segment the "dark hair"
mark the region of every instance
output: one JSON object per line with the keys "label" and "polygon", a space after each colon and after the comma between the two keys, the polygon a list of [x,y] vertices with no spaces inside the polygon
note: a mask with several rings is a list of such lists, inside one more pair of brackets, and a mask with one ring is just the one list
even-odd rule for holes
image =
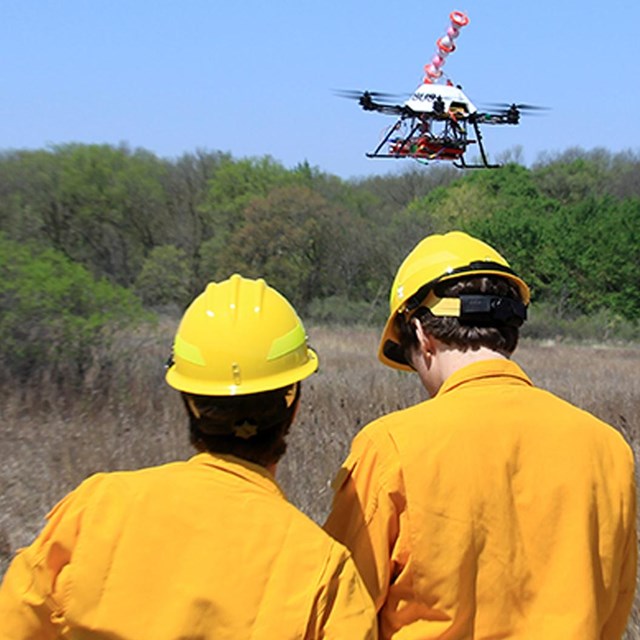
{"label": "dark hair", "polygon": [[300,382],[290,386],[258,393],[235,396],[205,396],[186,393],[181,393],[189,418],[191,444],[201,451],[232,455],[265,467],[278,461],[286,451],[286,438],[295,415],[300,396]]}
{"label": "dark hair", "polygon": [[[475,350],[486,347],[509,356],[515,351],[519,337],[519,328],[508,324],[498,323],[492,325],[463,322],[457,317],[442,317],[433,315],[427,307],[419,306],[413,314],[398,314],[395,320],[401,346],[406,355],[419,346],[412,321],[415,317],[420,321],[425,331],[446,345],[454,346],[462,351]],[[455,298],[463,295],[484,294],[504,297],[522,302],[522,297],[519,289],[515,283],[501,276],[489,275],[487,276],[468,276],[452,281],[447,281],[437,284],[434,291],[438,297]]]}

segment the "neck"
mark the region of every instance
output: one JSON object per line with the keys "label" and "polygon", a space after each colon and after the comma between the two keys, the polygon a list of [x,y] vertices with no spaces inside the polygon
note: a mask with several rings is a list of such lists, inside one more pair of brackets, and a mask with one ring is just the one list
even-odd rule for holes
{"label": "neck", "polygon": [[460,351],[454,348],[446,348],[439,353],[441,359],[440,366],[442,379],[441,383],[454,373],[465,366],[477,362],[495,359],[507,359],[505,355],[501,353],[485,347],[481,347],[476,350]]}
{"label": "neck", "polygon": [[509,359],[504,354],[485,347],[474,350],[462,351],[454,347],[438,343],[432,358],[431,364],[421,377],[424,386],[431,397],[435,396],[444,382],[452,375],[463,367],[478,362],[496,359]]}
{"label": "neck", "polygon": [[266,465],[265,469],[275,478],[277,469],[277,463],[272,463],[274,464]]}

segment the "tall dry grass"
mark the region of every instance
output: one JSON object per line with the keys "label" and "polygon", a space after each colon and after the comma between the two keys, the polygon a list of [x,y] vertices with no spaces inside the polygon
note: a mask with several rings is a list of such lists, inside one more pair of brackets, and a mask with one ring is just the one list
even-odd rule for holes
{"label": "tall dry grass", "polygon": [[[84,478],[97,471],[142,467],[191,456],[183,408],[176,393],[163,384],[164,366],[177,322],[168,320],[155,330],[126,335],[110,352],[101,355],[81,386],[74,389],[58,389],[44,380],[28,388],[4,388],[0,414],[0,575],[16,548],[27,543],[40,531],[46,511]],[[330,507],[332,478],[347,452],[351,438],[367,422],[382,414],[425,399],[416,377],[382,367],[376,360],[377,332],[365,329],[313,327],[309,330],[311,345],[320,353],[320,371],[304,383],[300,412],[289,439],[288,452],[278,468],[278,478],[291,500],[317,522],[322,522]],[[640,347],[578,346],[523,342],[515,357],[537,384],[594,413],[620,430],[638,453],[640,445]],[[628,627],[627,640],[640,640],[640,595]]]}

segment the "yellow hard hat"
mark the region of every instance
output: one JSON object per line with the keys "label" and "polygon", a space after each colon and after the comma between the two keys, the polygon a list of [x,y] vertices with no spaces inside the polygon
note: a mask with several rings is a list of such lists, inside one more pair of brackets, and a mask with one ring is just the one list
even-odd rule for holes
{"label": "yellow hard hat", "polygon": [[[381,338],[378,356],[383,363],[394,368],[411,371],[410,367],[393,359],[388,355],[399,342],[394,321],[397,314],[404,311],[408,301],[420,291],[424,291],[424,299],[435,284],[469,275],[499,275],[512,281],[518,286],[525,306],[530,302],[530,291],[528,286],[511,268],[505,258],[489,245],[461,231],[454,231],[444,234],[434,234],[423,239],[409,254],[398,269],[390,294],[390,313]],[[427,305],[437,316],[459,316],[460,304],[447,304],[450,299],[439,299],[433,296],[434,303],[441,302],[440,309],[434,309],[431,304]]]}
{"label": "yellow hard hat", "polygon": [[221,396],[242,395],[276,389],[290,385],[309,376],[317,369],[318,361],[315,352],[308,347],[304,327],[292,306],[283,296],[260,279],[254,281],[235,274],[221,283],[210,283],[187,309],[180,323],[173,345],[172,361],[166,373],[166,382],[177,390],[199,395]]}

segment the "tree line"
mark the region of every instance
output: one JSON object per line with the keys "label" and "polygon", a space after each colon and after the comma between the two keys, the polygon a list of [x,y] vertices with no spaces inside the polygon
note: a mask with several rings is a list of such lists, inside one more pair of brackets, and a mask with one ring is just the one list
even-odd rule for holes
{"label": "tree line", "polygon": [[[304,313],[320,320],[367,322],[384,315],[389,287],[401,259],[425,234],[462,228],[497,246],[532,286],[534,301],[565,317],[605,312],[612,317],[635,323],[640,313],[640,157],[633,152],[619,153],[574,149],[543,159],[529,169],[514,163],[495,171],[461,172],[449,166],[408,165],[396,173],[347,181],[302,163],[290,170],[269,157],[237,159],[223,152],[196,151],[174,159],[163,159],[147,151],[123,146],[69,144],[38,150],[5,151],[0,156],[0,340],[11,334],[14,345],[25,340],[24,332],[41,317],[44,329],[48,314],[113,322],[120,306],[124,318],[140,317],[144,309],[181,308],[209,281],[239,272],[247,276],[263,276],[286,295]],[[51,297],[53,291],[58,297],[34,313],[28,296]],[[85,294],[94,286],[102,292],[93,296]]]}

